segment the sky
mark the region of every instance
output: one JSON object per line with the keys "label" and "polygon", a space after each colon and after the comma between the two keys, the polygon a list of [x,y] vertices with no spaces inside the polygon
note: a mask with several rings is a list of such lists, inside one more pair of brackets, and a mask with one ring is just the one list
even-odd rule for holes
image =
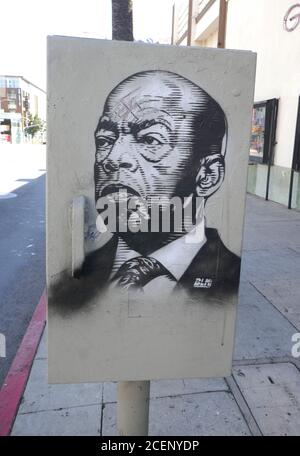
{"label": "sky", "polygon": [[[9,8],[9,14],[2,16],[0,26],[0,75],[21,75],[44,90],[46,86],[46,35],[64,35],[111,39],[111,0],[14,0]],[[175,0],[133,0],[133,10],[134,36],[135,40],[153,40],[154,42],[171,43],[172,6]]]}

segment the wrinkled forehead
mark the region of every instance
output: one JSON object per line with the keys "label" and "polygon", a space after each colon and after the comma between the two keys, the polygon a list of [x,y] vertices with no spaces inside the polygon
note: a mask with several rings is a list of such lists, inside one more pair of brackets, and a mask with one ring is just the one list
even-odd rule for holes
{"label": "wrinkled forehead", "polygon": [[103,113],[109,116],[114,121],[126,120],[131,121],[142,117],[155,115],[157,113],[163,114],[177,118],[185,117],[188,114],[199,113],[199,110],[204,110],[207,102],[206,95],[202,90],[188,81],[181,78],[150,74],[152,75],[140,75],[129,79],[122,82],[111,92],[107,98]]}

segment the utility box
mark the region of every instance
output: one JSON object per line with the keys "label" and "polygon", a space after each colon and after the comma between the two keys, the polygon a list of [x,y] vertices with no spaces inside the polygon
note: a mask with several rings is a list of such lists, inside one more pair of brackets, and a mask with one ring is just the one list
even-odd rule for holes
{"label": "utility box", "polygon": [[256,55],[250,52],[136,43],[53,36],[48,38],[47,213],[47,257],[49,382],[60,383],[214,377],[228,376],[231,370],[239,281]]}

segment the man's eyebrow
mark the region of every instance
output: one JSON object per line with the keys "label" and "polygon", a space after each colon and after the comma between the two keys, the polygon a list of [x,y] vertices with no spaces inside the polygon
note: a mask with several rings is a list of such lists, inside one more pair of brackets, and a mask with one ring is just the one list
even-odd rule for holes
{"label": "man's eyebrow", "polygon": [[95,138],[98,135],[100,130],[112,131],[113,132],[117,135],[119,132],[117,123],[114,122],[107,118],[100,118],[100,119],[95,132]]}
{"label": "man's eyebrow", "polygon": [[170,131],[172,131],[172,125],[165,119],[158,118],[160,119],[153,118],[155,119],[148,119],[140,122],[132,123],[133,122],[128,123],[128,125],[133,133],[135,134],[141,131],[154,125],[162,125],[168,129]]}

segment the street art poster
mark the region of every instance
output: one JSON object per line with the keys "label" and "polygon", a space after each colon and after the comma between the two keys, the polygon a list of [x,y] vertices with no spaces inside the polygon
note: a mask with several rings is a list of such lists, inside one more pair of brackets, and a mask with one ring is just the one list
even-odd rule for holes
{"label": "street art poster", "polygon": [[[82,382],[225,376],[230,374],[240,271],[243,224],[256,55],[250,52],[157,45],[54,36],[48,39],[47,266],[49,382]],[[74,205],[79,197],[82,205],[81,220],[74,218]],[[74,261],[78,242],[82,247],[82,261]]]}
{"label": "street art poster", "polygon": [[255,160],[262,163],[264,156],[265,134],[266,112],[266,103],[260,103],[253,107],[252,118],[251,140],[250,143],[250,157]]}

